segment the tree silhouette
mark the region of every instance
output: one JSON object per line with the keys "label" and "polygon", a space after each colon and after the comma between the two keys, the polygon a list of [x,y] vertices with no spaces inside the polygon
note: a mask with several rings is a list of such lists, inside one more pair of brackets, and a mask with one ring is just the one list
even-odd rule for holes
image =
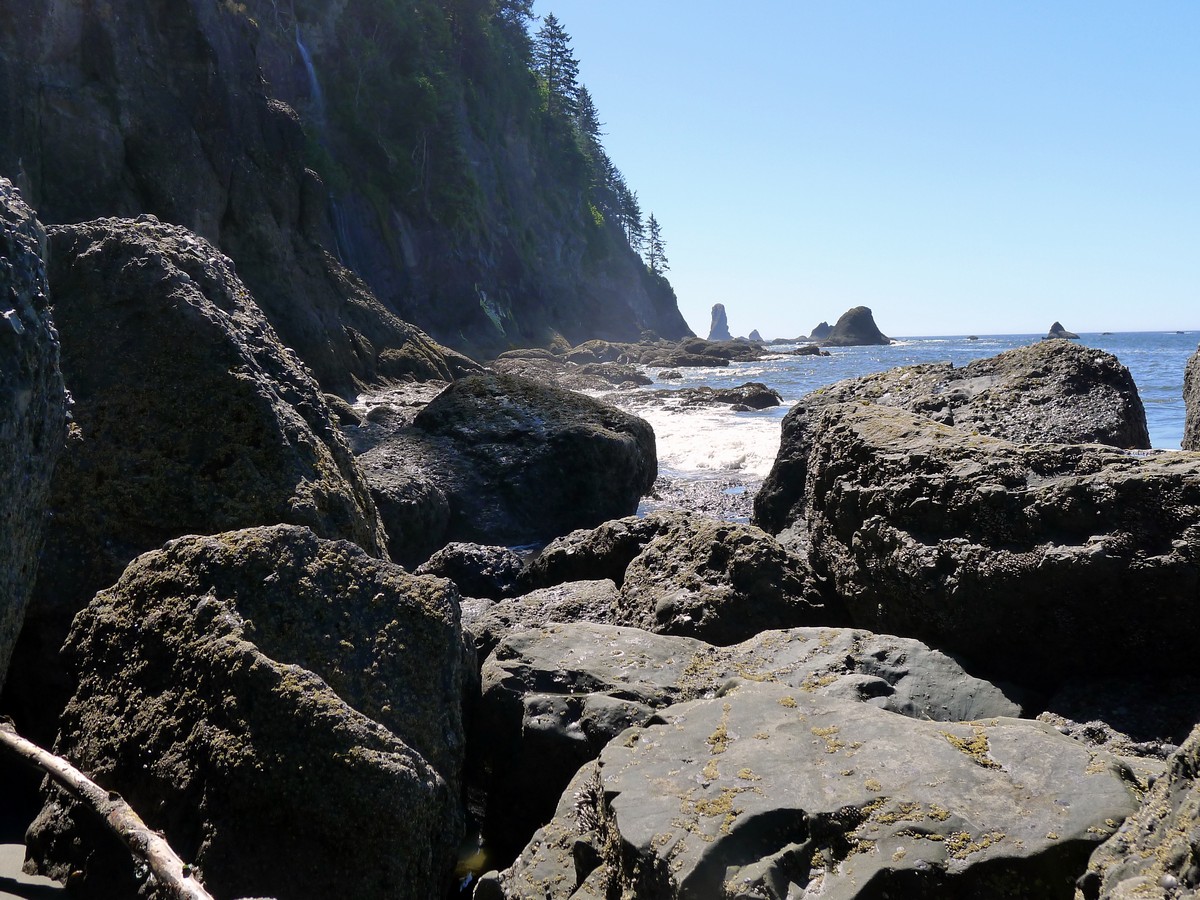
{"label": "tree silhouette", "polygon": [[654,274],[662,276],[670,268],[665,254],[665,244],[661,235],[661,228],[652,212],[647,223],[648,232],[646,250],[646,263],[648,267]]}
{"label": "tree silhouette", "polygon": [[533,50],[535,70],[544,81],[547,92],[547,111],[552,114],[560,114],[572,119],[576,115],[578,106],[578,65],[570,46],[570,37],[555,16],[551,12],[545,18],[537,34]]}

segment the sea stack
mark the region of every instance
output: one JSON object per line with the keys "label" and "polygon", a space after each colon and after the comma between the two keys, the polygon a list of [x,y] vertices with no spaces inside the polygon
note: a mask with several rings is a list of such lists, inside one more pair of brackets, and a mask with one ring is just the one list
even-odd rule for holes
{"label": "sea stack", "polygon": [[814,328],[809,336],[809,340],[815,341],[819,341],[829,336],[833,329],[826,321],[822,321],[819,325]]}
{"label": "sea stack", "polygon": [[1055,321],[1052,325],[1047,335],[1047,339],[1053,339],[1057,338],[1066,339],[1078,339],[1080,335],[1066,330],[1059,321]]}
{"label": "sea stack", "polygon": [[891,339],[881,333],[873,319],[872,311],[863,305],[850,309],[841,316],[827,337],[820,339],[822,344],[828,346],[852,346],[887,345],[891,343]]}
{"label": "sea stack", "polygon": [[721,303],[717,303],[712,307],[710,332],[709,330],[708,341],[727,341],[732,340],[732,336],[729,330],[725,307]]}
{"label": "sea stack", "polygon": [[756,328],[750,332],[748,339],[751,341],[760,343],[764,342],[764,340],[760,333]]}

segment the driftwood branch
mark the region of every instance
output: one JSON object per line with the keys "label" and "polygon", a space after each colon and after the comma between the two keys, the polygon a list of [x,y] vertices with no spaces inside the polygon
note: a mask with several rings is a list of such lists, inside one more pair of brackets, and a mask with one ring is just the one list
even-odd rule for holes
{"label": "driftwood branch", "polygon": [[134,855],[145,862],[160,886],[172,900],[214,900],[193,875],[191,868],[177,856],[163,837],[146,826],[134,810],[116,793],[103,789],[68,762],[20,736],[10,720],[0,720],[0,747],[10,751],[26,762],[46,773],[53,781],[98,815],[112,832],[116,834]]}

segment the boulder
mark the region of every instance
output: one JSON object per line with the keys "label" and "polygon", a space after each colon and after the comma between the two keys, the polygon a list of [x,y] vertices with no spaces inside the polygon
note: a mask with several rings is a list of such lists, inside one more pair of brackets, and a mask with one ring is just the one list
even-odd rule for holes
{"label": "boulder", "polygon": [[[967,674],[954,660],[915,641],[847,629],[800,628],[762,633],[738,645],[720,648],[694,639],[647,634],[642,630],[590,623],[539,625],[525,631],[515,630],[501,642],[484,664],[479,720],[486,738],[472,766],[487,789],[486,837],[511,859],[540,825],[549,820],[560,795],[577,768],[598,755],[603,747],[626,727],[647,724],[669,705],[722,693],[739,680],[784,684],[804,694],[865,702],[904,715],[941,722],[1020,713],[1022,708],[997,688]],[[514,605],[502,602],[494,610]]]}
{"label": "boulder", "polygon": [[815,344],[806,344],[791,351],[791,355],[798,356],[830,356],[829,352],[821,349],[819,345]]}
{"label": "boulder", "polygon": [[1141,897],[1193,897],[1200,891],[1200,784],[1196,781],[1200,770],[1200,728],[1197,728],[1171,758],[1165,776],[1158,779],[1146,795],[1140,809],[1127,818],[1115,834],[1097,848],[1090,859],[1087,871],[1079,880],[1079,895],[1085,900],[1134,900]]}
{"label": "boulder", "polygon": [[1074,340],[1079,338],[1078,334],[1068,331],[1062,326],[1060,322],[1055,321],[1050,328],[1048,333],[1045,339],[1063,339]]}
{"label": "boulder", "polygon": [[607,579],[619,586],[623,584],[627,567],[653,537],[669,529],[676,518],[671,513],[653,513],[643,517],[635,515],[608,521],[590,529],[578,529],[552,541],[529,560],[521,577],[522,585],[528,590],[561,584],[566,582]]}
{"label": "boulder", "polygon": [[1181,445],[1184,450],[1200,450],[1200,351],[1196,352],[1188,361],[1185,371],[1183,396],[1185,401],[1185,429]]}
{"label": "boulder", "polygon": [[42,227],[11,183],[0,178],[0,330],[0,496],[4,497],[0,514],[0,689],[4,684],[10,657],[24,618],[35,576],[51,477],[67,435],[67,404],[59,362],[59,343],[52,319],[44,260],[47,241]]}
{"label": "boulder", "polygon": [[738,896],[772,898],[819,896],[841,900],[892,897],[1032,897],[1069,900],[1090,852],[1138,805],[1130,772],[1111,758],[1081,746],[1039,722],[1001,718],[955,724],[912,720],[868,705],[808,695],[781,684],[744,684],[717,697],[673,705],[645,726],[631,728],[606,746],[596,761],[581,768],[564,793],[555,814],[499,880],[505,898],[522,900],[619,896],[637,898]]}
{"label": "boulder", "polygon": [[[136,220],[111,219],[50,228],[49,278],[62,346],[62,372],[74,399],[75,434],[54,473],[41,567],[18,650],[23,696],[9,700],[40,722],[70,694],[56,657],[72,618],[99,589],[112,585],[130,559],[184,533],[207,533],[282,522],[309,526],[322,537],[350,539],[374,554],[386,554],[384,536],[368,488],[316,382],[294,353],[282,344],[223,254],[187,230],[144,217]],[[48,740],[54,728],[33,725],[31,734]]]}
{"label": "boulder", "polygon": [[850,346],[887,345],[892,343],[891,339],[884,335],[875,324],[871,310],[864,306],[858,306],[844,312],[826,336],[818,338],[814,330],[811,340],[819,340],[824,346]]}
{"label": "boulder", "polygon": [[[373,487],[402,495],[406,477],[424,482],[415,503],[395,506],[407,515],[411,509],[418,523],[431,523],[443,497],[449,513],[444,527],[433,532],[402,517],[384,519],[390,534],[415,534],[422,548],[436,549],[451,541],[510,546],[543,542],[581,527],[590,526],[636,511],[639,498],[652,487],[657,469],[654,433],[646,422],[602,402],[552,386],[513,376],[490,374],[458,379],[417,414],[410,427],[399,428],[360,458]],[[408,562],[421,555],[412,548],[396,547],[398,559]],[[394,478],[379,479],[380,471],[389,471]]]}
{"label": "boulder", "polygon": [[[307,528],[276,526],[176,540],[133,561],[114,587],[101,593],[76,619],[63,653],[80,680],[66,711],[56,749],[108,789],[118,791],[183,858],[198,866],[208,890],[218,897],[269,896],[282,900],[326,896],[440,898],[452,871],[463,822],[459,796],[464,746],[461,704],[468,652],[462,643],[457,594],[445,580],[414,577],[344,541],[322,541]],[[132,897],[138,878],[123,848],[110,853],[89,834],[96,828],[69,798],[50,788],[45,807],[28,834],[29,855],[40,872],[64,880],[70,872],[79,897]]]}
{"label": "boulder", "polygon": [[529,592],[518,597],[498,602],[471,598],[464,601],[463,612],[464,629],[473,641],[479,662],[483,663],[500,642],[511,633],[540,628],[550,623],[567,623],[580,622],[610,624],[616,621],[616,610],[620,597],[617,587],[610,579],[574,581]]}
{"label": "boulder", "polygon": [[782,396],[775,390],[760,382],[749,382],[739,386],[727,388],[714,388],[704,385],[694,388],[685,388],[674,390],[664,390],[656,392],[656,396],[660,399],[680,402],[686,406],[725,404],[747,410],[759,410],[779,406],[782,402]]}
{"label": "boulder", "polygon": [[1178,667],[1162,647],[1164,633],[1183,644],[1200,639],[1200,625],[1193,614],[1200,588],[1200,456],[1184,453],[1137,457],[1103,445],[1017,444],[947,426],[913,413],[876,404],[840,404],[823,411],[809,462],[805,501],[811,537],[810,563],[817,582],[845,602],[855,626],[914,637],[973,660],[982,673],[1039,684],[1047,690],[1066,677],[1118,664],[1144,678],[1170,676]]}
{"label": "boulder", "polygon": [[691,636],[716,644],[737,643],[767,629],[823,624],[834,625],[845,622],[845,613],[837,597],[819,595],[806,564],[757,527],[674,510],[658,512],[660,528],[625,569],[616,621],[657,633]]}
{"label": "boulder", "polygon": [[728,327],[727,314],[723,304],[717,303],[712,307],[711,316],[711,323],[708,338],[709,341],[729,341],[733,339]]}
{"label": "boulder", "polygon": [[854,401],[904,408],[962,428],[1016,442],[1102,443],[1125,448],[1150,447],[1144,408],[1129,370],[1108,352],[1059,341],[1038,342],[958,367],[949,363],[908,366],[838,382],[805,395],[784,417],[779,455],[755,502],[754,522],[774,534],[802,519],[808,450],[815,438],[813,427],[820,410],[831,404]]}
{"label": "boulder", "polygon": [[436,552],[415,571],[419,575],[434,575],[452,580],[463,595],[476,598],[498,599],[514,596],[518,593],[518,579],[525,563],[522,556],[509,548],[452,542]]}

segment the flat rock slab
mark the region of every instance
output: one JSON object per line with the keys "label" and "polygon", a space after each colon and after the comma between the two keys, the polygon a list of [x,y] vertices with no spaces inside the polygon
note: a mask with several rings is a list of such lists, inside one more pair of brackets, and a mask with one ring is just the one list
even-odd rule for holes
{"label": "flat rock slab", "polygon": [[996,898],[1071,898],[1090,851],[1137,808],[1132,775],[1110,756],[1093,752],[1038,722],[1002,718],[955,724],[917,721],[862,704],[811,696],[780,684],[746,684],[722,697],[679,704],[661,714],[661,723],[626,731],[575,777],[551,821],[501,879],[507,898],[628,897],[878,898],[883,897]]}
{"label": "flat rock slab", "polygon": [[635,628],[581,623],[550,625],[510,634],[484,664],[480,732],[489,735],[477,766],[488,773],[490,783],[485,830],[489,837],[514,854],[538,825],[549,819],[559,795],[579,766],[598,755],[602,748],[627,726],[649,723],[665,708],[678,702],[716,696],[742,681],[777,683],[803,694],[864,702],[901,714],[931,720],[959,720],[993,715],[1019,716],[1022,708],[994,686],[969,675],[954,660],[915,641],[850,629],[801,628],[766,632],[733,647],[718,647],[691,638],[656,635]]}

